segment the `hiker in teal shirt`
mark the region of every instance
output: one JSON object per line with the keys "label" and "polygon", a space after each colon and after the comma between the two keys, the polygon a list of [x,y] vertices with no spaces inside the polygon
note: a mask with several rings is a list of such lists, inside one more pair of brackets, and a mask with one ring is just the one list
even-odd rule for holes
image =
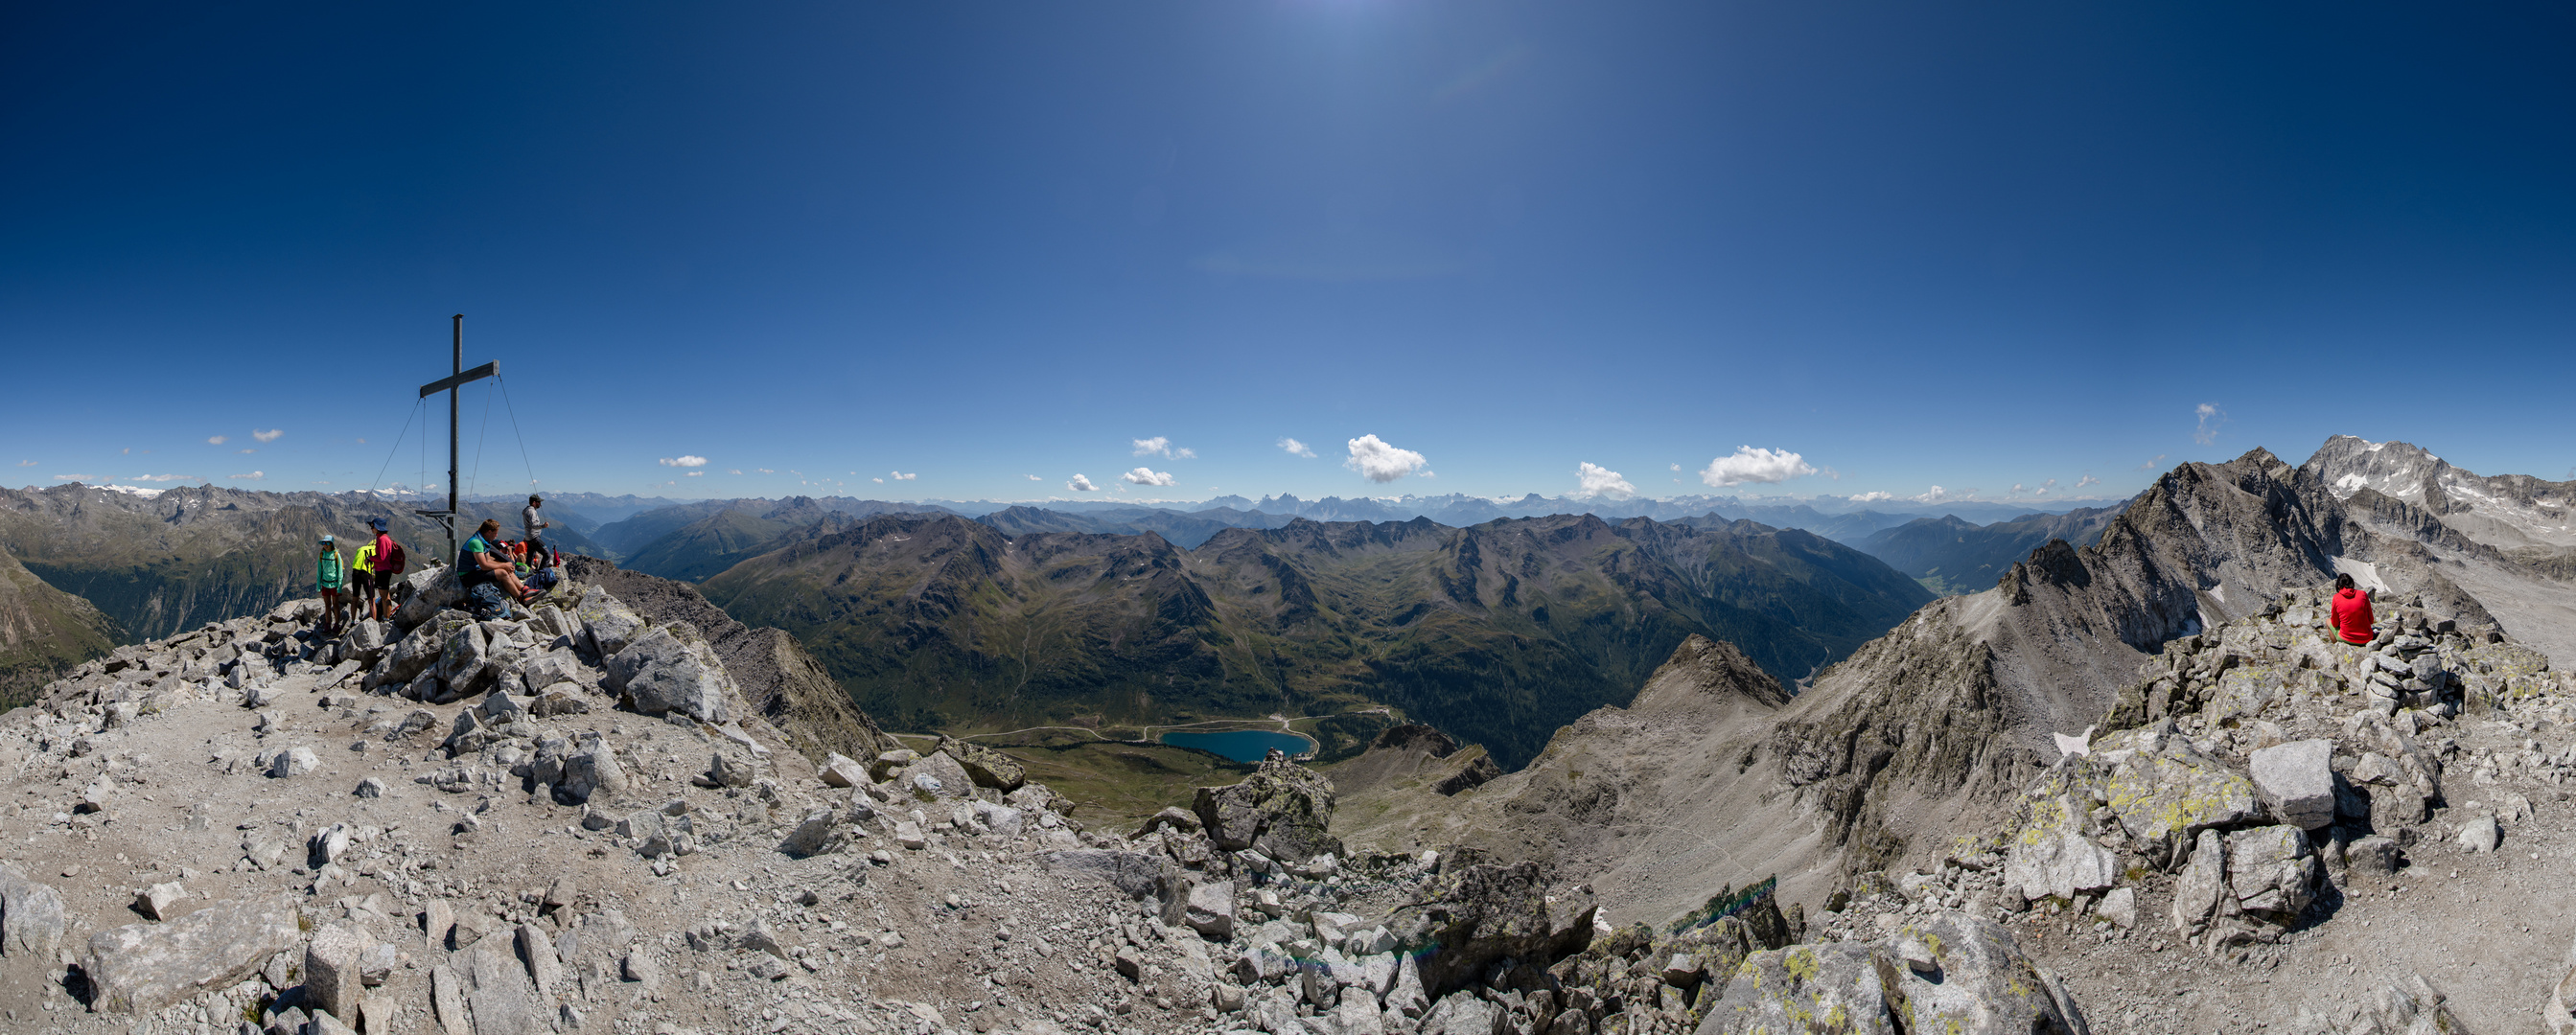
{"label": "hiker in teal shirt", "polygon": [[317,562],[317,587],[323,603],[323,631],[326,636],[337,635],[343,623],[342,605],[340,593],[344,583],[346,568],[332,535],[325,534],[320,538]]}
{"label": "hiker in teal shirt", "polygon": [[508,603],[514,599],[523,602],[532,596],[517,578],[507,553],[497,545],[498,521],[487,519],[460,550],[456,566],[460,584],[468,594],[465,609],[481,620],[508,616]]}

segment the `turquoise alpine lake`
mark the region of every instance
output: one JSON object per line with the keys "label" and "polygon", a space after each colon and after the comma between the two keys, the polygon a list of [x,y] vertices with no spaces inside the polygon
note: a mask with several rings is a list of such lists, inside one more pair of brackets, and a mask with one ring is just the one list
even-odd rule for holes
{"label": "turquoise alpine lake", "polygon": [[1260,762],[1273,747],[1291,756],[1316,750],[1315,742],[1302,736],[1263,730],[1212,732],[1169,731],[1158,738],[1161,743],[1173,746],[1204,750],[1240,762]]}

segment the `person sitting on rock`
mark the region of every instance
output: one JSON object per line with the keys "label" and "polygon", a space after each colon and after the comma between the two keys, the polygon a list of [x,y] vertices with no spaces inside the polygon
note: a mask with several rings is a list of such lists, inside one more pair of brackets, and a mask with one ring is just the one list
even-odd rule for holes
{"label": "person sitting on rock", "polygon": [[508,554],[496,544],[499,527],[498,520],[486,519],[461,549],[457,563],[460,583],[467,592],[468,610],[481,620],[507,616],[509,602],[514,599],[524,602],[532,593],[518,581]]}
{"label": "person sitting on rock", "polygon": [[2342,640],[2348,644],[2365,645],[2372,642],[2374,618],[2370,596],[2364,591],[2357,589],[2350,574],[2339,574],[2335,581],[2336,592],[2331,601],[2330,610],[2331,622]]}

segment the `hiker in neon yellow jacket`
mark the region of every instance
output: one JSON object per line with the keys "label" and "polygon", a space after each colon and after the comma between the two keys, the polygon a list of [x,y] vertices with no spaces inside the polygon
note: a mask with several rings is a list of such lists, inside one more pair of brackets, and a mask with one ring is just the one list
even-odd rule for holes
{"label": "hiker in neon yellow jacket", "polygon": [[374,617],[372,606],[377,581],[376,562],[378,545],[371,539],[359,548],[352,558],[349,568],[347,593],[351,612],[359,621]]}
{"label": "hiker in neon yellow jacket", "polygon": [[345,565],[332,535],[325,534],[320,537],[317,560],[317,587],[323,603],[323,631],[326,636],[336,636],[345,621],[342,611],[341,591],[345,578]]}

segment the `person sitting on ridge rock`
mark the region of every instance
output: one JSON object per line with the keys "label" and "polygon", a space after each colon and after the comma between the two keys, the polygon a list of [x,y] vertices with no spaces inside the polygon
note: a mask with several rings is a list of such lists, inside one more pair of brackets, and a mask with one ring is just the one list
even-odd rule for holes
{"label": "person sitting on ridge rock", "polygon": [[524,601],[532,595],[518,580],[508,556],[495,542],[499,529],[498,520],[486,519],[461,549],[457,562],[460,583],[467,592],[466,609],[478,619],[488,620],[507,616],[509,602],[514,599]]}
{"label": "person sitting on ridge rock", "polygon": [[2365,646],[2372,641],[2374,618],[2369,594],[2357,588],[2350,574],[2339,574],[2335,581],[2336,591],[2330,605],[2331,624],[2345,643]]}

